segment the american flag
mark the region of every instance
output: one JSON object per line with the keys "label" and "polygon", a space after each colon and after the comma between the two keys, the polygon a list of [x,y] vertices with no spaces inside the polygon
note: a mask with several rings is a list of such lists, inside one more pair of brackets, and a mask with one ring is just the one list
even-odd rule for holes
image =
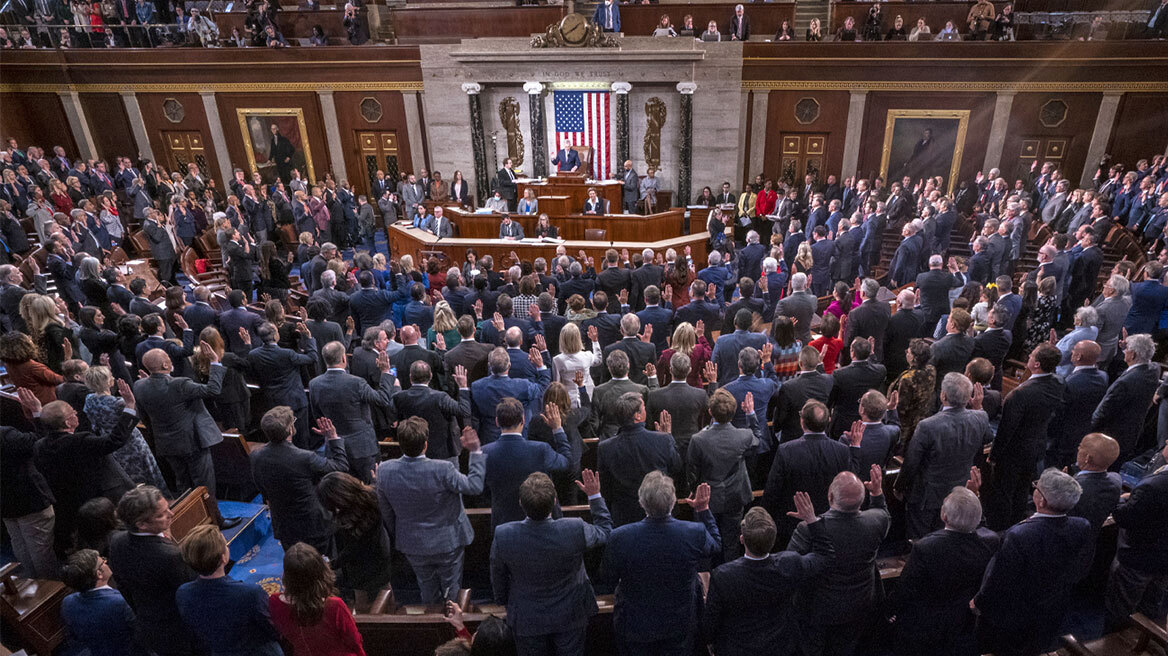
{"label": "american flag", "polygon": [[556,139],[556,151],[565,136],[572,145],[584,145],[593,147],[593,170],[590,175],[594,178],[608,178],[611,174],[610,149],[610,94],[606,91],[555,91],[554,96]]}

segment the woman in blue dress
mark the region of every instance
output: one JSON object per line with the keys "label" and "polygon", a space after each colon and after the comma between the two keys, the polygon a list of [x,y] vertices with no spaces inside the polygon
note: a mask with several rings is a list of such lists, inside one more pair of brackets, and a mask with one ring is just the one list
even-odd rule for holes
{"label": "woman in blue dress", "polygon": [[[109,368],[105,366],[93,366],[88,369],[85,375],[85,383],[92,393],[87,396],[83,409],[89,419],[94,433],[101,435],[110,433],[117,424],[125,404],[121,398],[112,396],[110,390],[113,383],[113,377]],[[147,443],[138,429],[134,428],[131,439],[123,446],[111,454],[128,478],[136,484],[144,483],[155,486],[168,496],[170,496],[158,464]]]}

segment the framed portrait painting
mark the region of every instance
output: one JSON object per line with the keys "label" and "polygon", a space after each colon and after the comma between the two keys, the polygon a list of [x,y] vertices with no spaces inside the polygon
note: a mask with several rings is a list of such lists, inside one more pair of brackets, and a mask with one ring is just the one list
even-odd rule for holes
{"label": "framed portrait painting", "polygon": [[272,184],[278,179],[287,184],[291,178],[291,170],[296,169],[306,181],[314,181],[315,177],[304,115],[302,108],[238,108],[237,115],[250,169],[259,172],[265,183]]}
{"label": "framed portrait painting", "polygon": [[958,174],[970,115],[969,110],[894,110],[888,110],[881,162],[881,176],[890,183],[910,176],[914,184],[924,178],[941,176],[949,194],[953,192]]}

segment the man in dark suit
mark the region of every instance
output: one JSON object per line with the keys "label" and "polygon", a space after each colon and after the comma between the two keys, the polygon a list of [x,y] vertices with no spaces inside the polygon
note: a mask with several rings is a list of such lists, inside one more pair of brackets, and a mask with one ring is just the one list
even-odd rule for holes
{"label": "man in dark suit", "polygon": [[1083,248],[1073,261],[1070,274],[1070,283],[1066,297],[1067,307],[1074,309],[1080,307],[1084,301],[1094,295],[1097,283],[1098,274],[1103,262],[1104,256],[1102,249],[1097,245],[1099,241],[1094,234],[1087,233],[1080,239],[1079,244]]}
{"label": "man in dark suit", "polygon": [[318,419],[316,432],[325,438],[325,455],[293,445],[291,441],[296,431],[296,415],[288,406],[278,406],[265,413],[260,422],[260,428],[269,443],[249,454],[253,478],[270,508],[274,534],[286,548],[298,542],[305,542],[326,555],[335,553],[330,517],[316,494],[316,485],[326,473],[350,471],[345,442],[339,435],[333,423],[327,418]]}
{"label": "man in dark suit", "polygon": [[[795,601],[802,614],[802,647],[805,654],[850,654],[870,621],[878,598],[877,579],[874,568],[877,552],[888,531],[890,518],[882,492],[882,471],[874,465],[865,484],[851,471],[843,471],[829,479],[830,487],[826,491],[825,507],[831,506],[820,515],[836,553],[827,566],[818,585],[804,587]],[[788,549],[805,555],[812,551],[812,538],[807,524],[801,522],[789,540]],[[865,488],[868,494],[869,509],[861,510],[865,500]],[[828,442],[844,448],[836,442]]]}
{"label": "man in dark suit", "polygon": [[209,326],[217,326],[218,322],[219,312],[210,306],[211,290],[201,284],[193,290],[195,302],[185,308],[182,312],[183,317],[195,337],[200,335],[203,329]]}
{"label": "man in dark suit", "polygon": [[458,329],[461,341],[452,348],[447,345],[448,349],[443,357],[445,368],[450,371],[455,371],[458,366],[462,366],[467,372],[468,381],[472,384],[476,381],[488,375],[487,364],[488,356],[494,348],[490,345],[481,343],[474,339],[476,328],[474,321],[468,316],[464,315],[458,318]]}
{"label": "man in dark suit", "polygon": [[1026,366],[1031,375],[1005,398],[998,428],[989,459],[994,469],[994,483],[989,516],[991,528],[1003,530],[1025,518],[1027,511],[1026,500],[1035,471],[1045,452],[1047,432],[1053,413],[1062,407],[1065,384],[1054,373],[1062,357],[1057,348],[1049,343],[1041,343],[1030,355]]}
{"label": "man in dark suit", "polygon": [[[768,313],[770,293],[766,288],[760,292],[758,297],[755,296],[756,290],[755,282],[751,278],[744,276],[739,280],[739,299],[725,308],[721,330],[722,334],[731,334],[735,329],[734,323],[737,315],[741,310],[745,310],[752,315],[752,325],[755,316],[765,323],[773,319],[773,313]],[[769,283],[760,277],[761,287],[767,288]]]}
{"label": "man in dark suit", "polygon": [[647,417],[661,419],[663,411],[668,414],[670,432],[674,439],[679,454],[686,454],[690,440],[694,434],[698,432],[706,422],[706,392],[687,384],[687,378],[690,372],[691,360],[683,353],[675,353],[670,360],[671,383],[666,386],[649,392],[647,403]]}
{"label": "man in dark suit", "polygon": [[859,417],[838,440],[850,448],[852,471],[863,480],[867,478],[872,466],[876,465],[883,469],[890,461],[900,439],[899,417],[896,410],[897,394],[893,393],[891,401],[876,389],[871,389],[859,398]]}
{"label": "man in dark suit", "polygon": [[626,392],[614,401],[611,412],[613,420],[619,426],[616,435],[600,442],[597,457],[597,464],[602,491],[612,511],[614,524],[620,526],[641,520],[644,516],[644,510],[638,502],[637,492],[646,474],[656,471],[668,474],[681,474],[682,464],[673,437],[667,432],[649,431],[644,425],[647,419],[643,395],[636,392]]}
{"label": "man in dark suit", "polygon": [[664,268],[654,262],[654,252],[650,249],[643,249],[642,254],[642,265],[631,272],[630,306],[635,311],[643,310],[647,302],[645,298],[645,291],[648,287],[655,286],[661,291]]}
{"label": "man in dark suit", "polygon": [[585,202],[582,213],[588,215],[604,215],[608,214],[610,209],[608,200],[603,198],[599,197],[595,188],[588,188],[588,197]]}
{"label": "man in dark suit", "polygon": [[613,618],[613,628],[620,653],[637,654],[691,654],[697,627],[694,620],[700,616],[702,587],[697,572],[700,563],[721,550],[718,528],[709,507],[710,488],[707,484],[700,485],[690,502],[697,522],[680,521],[670,516],[677,499],[673,480],[659,470],[651,470],[631,491],[631,495],[644,519],[615,529],[610,535],[602,566],[606,578],[616,584],[616,600]]}
{"label": "man in dark suit", "polygon": [[[755,450],[756,454],[772,454],[775,447],[775,440],[767,421],[767,414],[771,401],[779,392],[781,385],[775,376],[771,362],[771,346],[768,342],[761,351],[748,346],[739,351],[736,367],[738,377],[731,380],[722,388],[734,397],[738,405],[731,421],[736,428],[750,428],[760,444]],[[751,463],[761,474],[760,479],[765,476],[770,461],[765,457]],[[754,411],[749,413],[745,412],[748,396]],[[707,376],[707,384],[712,391],[716,382]],[[705,374],[710,373],[708,363]]]}
{"label": "man in dark suit", "polygon": [[1083,490],[1077,505],[1067,514],[1087,519],[1090,524],[1093,535],[1098,536],[1103,525],[1119,502],[1122,491],[1122,480],[1119,473],[1107,471],[1119,455],[1120,448],[1118,442],[1112,438],[1101,433],[1089,433],[1081,440],[1076,457],[1076,465],[1079,470],[1074,476]]}
{"label": "man in dark suit", "polygon": [[161,282],[176,282],[175,273],[175,265],[178,247],[177,240],[166,216],[156,210],[150,209],[146,211],[146,218],[142,226],[148,241],[152,256],[156,261],[159,273],[158,277]]}
{"label": "man in dark suit", "polygon": [[850,281],[857,275],[861,258],[861,245],[863,238],[863,232],[857,219],[841,219],[838,226],[835,239],[835,249],[833,265],[833,279],[839,281]]}
{"label": "man in dark suit", "polygon": [[[831,376],[818,370],[822,363],[820,353],[811,347],[805,345],[799,354],[799,374],[793,378],[786,381],[780,388],[776,399],[773,424],[776,432],[780,433],[780,442],[790,442],[806,432],[801,424],[801,415],[804,405],[810,400],[818,401],[826,405],[830,397],[833,380]],[[823,430],[827,428],[826,423]]]}
{"label": "man in dark suit", "polygon": [[744,404],[752,426],[741,428],[735,427],[732,422],[739,408],[739,402],[726,390],[717,390],[710,398],[708,405],[713,421],[711,426],[694,435],[685,452],[687,478],[692,483],[705,483],[711,486],[710,508],[718,524],[722,542],[722,555],[727,562],[741,556],[740,532],[743,510],[752,499],[751,488],[745,458],[753,455],[759,445],[758,437],[754,430],[754,398],[749,393]]}
{"label": "man in dark suit", "polygon": [[[707,340],[713,341],[712,331],[721,324],[723,313],[721,302],[714,294],[710,286],[702,280],[694,280],[690,288],[690,303],[676,310],[675,319],[677,323],[688,322],[696,328],[699,321],[703,323]],[[708,293],[711,298],[706,298]]]}
{"label": "man in dark suit", "polygon": [[[817,516],[806,493],[796,493],[795,504],[798,519],[805,522],[810,539],[810,553],[804,554],[788,551],[771,554],[776,539],[776,524],[762,507],[751,508],[743,519],[740,537],[746,556],[720,565],[711,573],[702,620],[702,634],[718,656],[752,656],[769,653],[795,653],[800,627],[795,617],[793,599],[802,584],[820,575],[836,553],[825,529],[826,523]],[[758,599],[768,599],[775,603],[758,604]]]}
{"label": "man in dark suit", "polygon": [[[576,172],[581,165],[578,153],[572,147],[569,139],[565,136],[561,141],[560,147],[555,154],[551,163],[557,166],[557,171],[562,172]],[[617,18],[617,28],[619,31],[619,18]]]}
{"label": "man in dark suit", "polygon": [[209,449],[222,441],[222,434],[204,405],[204,399],[217,397],[220,392],[225,371],[210,346],[203,342],[200,349],[210,354],[209,380],[207,384],[198,384],[188,378],[172,377],[173,365],[169,356],[158,348],[144,353],[141,363],[149,375],[134,382],[134,392],[154,439],[156,454],[165,458],[173,471],[180,491],[204,485],[211,496],[210,506],[220,527],[227,528],[237,525],[241,518],[226,520],[219,514],[216,498],[215,471]]}
{"label": "man in dark suit", "polygon": [[811,247],[813,262],[810,271],[811,290],[817,297],[829,294],[832,287],[832,278],[831,271],[832,261],[835,251],[835,242],[828,237],[826,226],[816,226],[812,234],[813,241]]}
{"label": "man in dark suit", "polygon": [[939,511],[944,527],[914,541],[891,600],[892,609],[896,617],[896,653],[906,656],[923,656],[958,653],[973,646],[975,618],[969,607],[969,601],[978,591],[987,566],[1000,545],[1000,538],[993,532],[981,527],[982,509],[976,493],[965,487],[955,487],[945,498]]}
{"label": "man in dark suit", "polygon": [[1034,516],[1010,528],[1003,536],[1001,547],[988,566],[981,588],[973,601],[974,612],[978,614],[978,636],[982,653],[1011,654],[1036,654],[1047,649],[1056,635],[1069,605],[1072,586],[1084,577],[1091,562],[1094,549],[1089,522],[1082,518],[1065,516],[1079,501],[1081,488],[1071,475],[1049,468],[1043,473],[1031,495],[1037,512]]}
{"label": "man in dark suit", "polygon": [[606,252],[603,265],[603,269],[597,276],[597,287],[606,293],[608,300],[607,311],[611,313],[620,312],[622,304],[620,300],[621,292],[629,290],[631,285],[631,279],[629,269],[621,265],[620,256],[615,249],[610,249]]}
{"label": "man in dark suit", "polygon": [[835,369],[832,374],[832,384],[828,402],[828,406],[832,408],[832,420],[827,434],[836,440],[846,430],[850,429],[853,423],[859,419],[860,399],[870,390],[881,387],[885,379],[887,371],[885,366],[871,361],[874,339],[857,337],[851,342],[850,349],[851,363],[844,367]]}
{"label": "man in dark suit", "polygon": [[750,34],[750,24],[749,17],[745,16],[743,6],[739,3],[735,8],[735,14],[731,19],[727,29],[727,33],[732,41],[744,41],[749,40]]}
{"label": "man in dark suit", "polygon": [[650,339],[658,356],[667,347],[675,314],[669,305],[668,300],[663,307],[660,288],[655,285],[650,285],[644,288],[642,297],[643,301],[641,310],[635,314],[643,327],[652,327]]}
{"label": "man in dark suit", "polygon": [[250,243],[241,236],[238,230],[233,229],[230,240],[225,246],[226,266],[229,282],[232,288],[242,291],[246,299],[250,300],[252,296],[253,266],[254,256],[250,247]]}
{"label": "man in dark suit", "polygon": [[372,482],[371,475],[379,453],[371,412],[372,406],[388,409],[395,392],[394,376],[389,373],[390,365],[388,354],[380,354],[376,363],[381,374],[378,389],[373,389],[365,379],[351,374],[346,369],[347,360],[345,344],[339,342],[330,342],[322,347],[321,354],[327,370],[309,382],[312,416],[329,419],[344,441],[347,454],[350,474],[368,484]]}
{"label": "man in dark suit", "polygon": [[[625,314],[621,319],[620,323],[622,339],[604,348],[603,355],[605,362],[611,353],[617,350],[624,351],[629,358],[629,377],[631,381],[640,385],[648,385],[648,378],[646,371],[646,365],[654,365],[657,359],[656,350],[650,340],[651,333],[640,334],[641,326],[640,321],[635,314]],[[606,368],[602,373],[602,379],[607,383],[608,375]]]}
{"label": "man in dark suit", "polygon": [[[844,343],[850,345],[856,338],[873,340],[873,355],[877,361],[884,362],[886,357],[894,358],[895,354],[885,354],[886,333],[890,327],[891,312],[888,304],[877,300],[880,287],[876,279],[866,278],[861,282],[860,293],[864,300],[860,305],[852,309],[847,315]],[[903,360],[903,347],[899,357]],[[904,306],[898,304],[898,309]],[[913,298],[911,294],[907,298]],[[908,348],[906,342],[904,348]]]}
{"label": "man in dark suit", "polygon": [[848,447],[827,437],[826,432],[830,419],[829,411],[823,403],[810,399],[801,407],[800,420],[804,433],[802,437],[779,445],[768,476],[761,504],[774,517],[779,517],[779,536],[788,537],[795,529],[796,523],[787,517],[786,512],[793,509],[791,500],[795,491],[807,491],[813,502],[826,512],[829,504],[828,488],[833,478],[841,472],[850,472],[850,455]]}
{"label": "man in dark suit", "polygon": [[1112,436],[1120,442],[1121,452],[1112,469],[1116,469],[1139,452],[1138,447],[1147,410],[1151,405],[1159,381],[1159,367],[1152,362],[1156,346],[1149,335],[1140,334],[1129,336],[1126,340],[1124,359],[1128,366],[1112,384],[1092,415],[1091,430]]}
{"label": "man in dark suit", "polygon": [[986,358],[994,367],[994,374],[991,387],[996,390],[1001,390],[1002,369],[1006,355],[1010,348],[1012,341],[1012,333],[1004,327],[1006,309],[996,306],[989,311],[988,317],[989,327],[974,338],[973,343],[972,358]]}
{"label": "man in dark suit", "polygon": [[919,230],[912,222],[908,222],[902,229],[903,240],[896,250],[889,266],[889,278],[888,287],[894,288],[911,281],[915,281],[919,272],[920,257],[923,249],[923,237],[919,234]]}
{"label": "man in dark suit", "polygon": [[567,277],[558,288],[557,297],[561,314],[563,314],[566,307],[566,301],[573,295],[580,295],[586,299],[591,295],[596,286],[595,273],[590,269],[586,274],[582,262],[577,261],[571,263],[567,268]]}
{"label": "man in dark suit", "polygon": [[792,293],[779,301],[776,310],[776,314],[791,318],[795,324],[796,336],[805,345],[811,341],[811,321],[818,308],[818,301],[815,295],[806,290],[808,280],[806,274],[800,272],[794,274],[791,278]]}
{"label": "man in dark suit", "polygon": [[[242,291],[234,290],[228,293],[227,301],[232,308],[219,314],[219,328],[226,342],[227,349],[236,355],[242,357],[246,357],[250,349],[251,343],[259,341],[258,329],[263,322],[262,318],[245,307],[245,300]],[[247,340],[242,337],[241,328],[247,335]]]}
{"label": "man in dark suit", "polygon": [[193,353],[195,335],[189,328],[181,315],[175,314],[174,321],[177,327],[182,331],[181,340],[181,345],[164,338],[168,328],[161,316],[156,313],[145,315],[141,323],[142,333],[147,337],[135,346],[135,358],[137,362],[142,363],[146,352],[153,349],[160,349],[169,356],[175,372],[180,376],[186,376],[190,374],[189,358]]}
{"label": "man in dark suit", "polygon": [[520,240],[524,238],[524,231],[522,225],[512,220],[509,214],[503,214],[499,229],[499,239]]}
{"label": "man in dark suit", "polygon": [[626,214],[632,214],[636,212],[639,195],[639,177],[634,168],[631,160],[626,160],[623,165],[624,171],[622,175],[622,201],[623,209]]}
{"label": "man in dark suit", "polygon": [[530,353],[531,363],[536,368],[537,376],[535,381],[509,377],[511,362],[506,349],[496,348],[488,356],[488,376],[471,384],[471,424],[482,437],[481,441],[488,444],[499,437],[499,428],[495,422],[495,412],[499,402],[508,397],[515,398],[525,406],[525,423],[529,423],[533,414],[539,411],[544,389],[550,382],[550,375],[540,353],[533,348]]}
{"label": "man in dark suit", "polygon": [[970,380],[961,373],[951,373],[943,380],[941,388],[941,411],[921,421],[908,445],[896,488],[905,493],[907,503],[906,534],[911,538],[920,537],[942,527],[939,513],[943,500],[954,487],[964,485],[969,479],[971,469],[980,456],[985,445],[993,439],[987,415],[981,408],[982,396],[976,393]]}
{"label": "man in dark suit", "polygon": [[[1152,473],[1144,477],[1127,498],[1121,500],[1111,514],[1120,530],[1118,551],[1109,579],[1105,602],[1107,630],[1116,630],[1128,624],[1130,614],[1138,610],[1156,622],[1164,622],[1162,595],[1168,571],[1168,513],[1163,512],[1168,505],[1168,465],[1162,465]],[[1168,443],[1159,450],[1160,463],[1168,458]]]}
{"label": "man in dark suit", "polygon": [[1065,384],[1062,405],[1057,415],[1058,420],[1050,424],[1048,430],[1048,444],[1044,462],[1046,466],[1061,468],[1069,466],[1076,461],[1076,453],[1084,436],[1091,431],[1091,417],[1108,390],[1108,376],[1096,366],[1100,350],[1099,345],[1091,340],[1081,340],[1072,347],[1071,363],[1075,368],[1064,378]]}
{"label": "man in dark suit", "polygon": [[501,294],[498,298],[496,304],[496,313],[488,320],[481,321],[479,325],[479,338],[482,342],[499,346],[504,345],[504,334],[512,329],[518,329],[522,336],[522,345],[526,348],[530,348],[534,343],[535,337],[545,331],[540,319],[541,314],[535,304],[528,305],[526,318],[514,317],[514,302],[509,294]]}
{"label": "man in dark suit", "polygon": [[378,325],[382,320],[390,316],[390,312],[393,304],[405,297],[405,290],[396,291],[377,288],[372,271],[363,270],[358,273],[357,278],[360,288],[348,297],[348,303],[355,325],[356,334],[363,335],[367,328]]}
{"label": "man in dark suit", "polygon": [[939,212],[935,218],[936,224],[936,228],[933,247],[935,253],[945,256],[949,249],[950,245],[952,232],[957,219],[957,213],[952,206],[952,203],[946,198],[941,198],[938,203],[939,207]]}
{"label": "man in dark suit", "polygon": [[736,378],[738,374],[737,364],[740,352],[747,347],[751,347],[761,351],[768,342],[766,334],[751,332],[754,314],[748,309],[743,308],[738,310],[733,318],[735,331],[727,333],[722,333],[716,341],[713,352],[710,358],[717,368],[719,385],[723,385]]}
{"label": "man in dark suit", "polygon": [[482,448],[487,460],[485,483],[491,502],[492,526],[523,519],[524,513],[519,503],[520,487],[529,475],[538,472],[544,473],[566,471],[571,465],[571,446],[562,425],[559,407],[551,403],[546,406],[543,418],[552,433],[553,444],[528,440],[524,435],[524,405],[514,398],[504,398],[496,407],[495,420],[500,432],[499,438]]}
{"label": "man in dark suit", "polygon": [[948,271],[942,269],[943,263],[942,256],[933,254],[928,258],[929,270],[918,275],[915,279],[916,286],[921,290],[921,311],[923,315],[925,328],[931,331],[942,315],[949,311],[949,292],[952,288],[961,286],[961,278],[954,275],[957,271],[957,264],[955,258],[950,258],[948,262]]}
{"label": "man in dark suit", "polygon": [[471,413],[470,406],[470,390],[467,384],[467,370],[462,365],[452,364],[453,378],[458,386],[457,401],[446,393],[429,388],[431,373],[428,363],[416,360],[411,366],[409,373],[412,383],[411,388],[394,394],[391,399],[395,417],[419,417],[426,420],[429,430],[427,458],[446,460],[456,463],[460,452],[458,420],[469,421]]}
{"label": "man in dark suit", "polygon": [[[428,364],[433,375],[428,386],[439,391],[448,389],[446,378],[446,372],[442,356],[438,352],[422,347],[419,343],[420,335],[417,329],[410,325],[405,325],[400,332],[403,348],[389,358],[391,363],[399,373],[410,372],[412,364],[417,361],[423,361]],[[403,376],[398,379],[403,390],[411,389],[412,383],[408,378]]]}
{"label": "man in dark suit", "polygon": [[967,275],[970,281],[985,284],[991,280],[993,273],[993,268],[990,254],[986,251],[989,247],[989,240],[983,236],[978,236],[972,243],[972,254],[967,263]]}
{"label": "man in dark suit", "polygon": [[143,485],[128,491],[118,503],[117,515],[127,529],[113,533],[110,540],[108,561],[121,593],[134,611],[136,642],[160,656],[195,656],[206,653],[206,649],[180,616],[174,594],[180,585],[196,579],[196,575],[184,562],[178,546],[168,535],[173,517],[168,501],[157,488]]}
{"label": "man in dark suit", "polygon": [[950,312],[946,326],[947,334],[931,346],[931,356],[930,361],[936,371],[936,388],[940,390],[941,382],[946,374],[956,372],[962,372],[972,356],[974,345],[974,339],[967,334],[973,319],[965,309],[955,308]]}
{"label": "man in dark suit", "polygon": [[[126,280],[125,275],[117,267],[108,267],[102,272],[103,278],[107,284],[107,295],[111,303],[119,305],[126,312],[130,312],[130,305],[135,295],[126,287]],[[196,299],[198,299],[198,287],[196,287]],[[188,320],[188,323],[194,324]]]}
{"label": "man in dark suit", "polygon": [[606,543],[612,529],[612,521],[600,491],[599,479],[593,471],[585,469],[582,473],[581,488],[588,497],[592,523],[576,518],[550,518],[557,502],[554,483],[542,472],[531,473],[518,489],[518,502],[526,519],[496,526],[491,545],[491,579],[495,602],[506,606],[508,623],[512,629],[521,653],[552,653],[576,656],[583,654],[589,618],[599,612],[583,561],[585,553]]}
{"label": "man in dark suit", "polygon": [[[888,373],[888,380],[894,380],[908,367],[906,354],[910,341],[919,336],[923,322],[920,312],[915,309],[915,293],[911,290],[902,290],[897,297],[897,311],[888,318],[883,341],[882,361],[886,366]],[[855,314],[867,301],[849,313],[848,330],[852,329],[852,324],[856,319]]]}
{"label": "man in dark suit", "polygon": [[757,281],[762,275],[762,262],[768,252],[767,248],[760,243],[760,235],[754,230],[747,232],[747,244],[738,254],[738,273],[740,277],[748,278],[753,282]]}
{"label": "man in dark suit", "polygon": [[[245,359],[237,365],[251,375],[257,381],[268,407],[283,405],[290,407],[296,414],[297,433],[292,442],[300,448],[316,449],[320,442],[311,436],[309,428],[309,407],[301,376],[301,367],[317,363],[317,345],[304,322],[296,324],[299,335],[298,351],[278,346],[277,341],[279,337],[278,329],[270,322],[262,322],[257,331],[263,344],[249,351]],[[251,345],[250,335],[244,344]]]}

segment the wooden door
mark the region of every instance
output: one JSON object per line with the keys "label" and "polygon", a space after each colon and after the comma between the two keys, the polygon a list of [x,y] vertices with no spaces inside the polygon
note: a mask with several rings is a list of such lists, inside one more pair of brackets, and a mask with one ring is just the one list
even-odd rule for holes
{"label": "wooden door", "polygon": [[[360,185],[364,193],[369,193],[378,170],[384,171],[386,179],[394,181],[395,186],[399,176],[399,159],[398,140],[396,131],[387,131],[377,132],[357,131],[357,141],[359,149],[359,159],[361,163],[361,175],[350,181],[355,186]],[[376,199],[371,197],[370,202],[376,205]]]}
{"label": "wooden door", "polygon": [[778,180],[790,185],[797,185],[802,184],[805,174],[810,174],[819,179],[826,164],[826,134],[784,133],[781,138],[781,165]]}
{"label": "wooden door", "polygon": [[166,166],[170,172],[178,172],[185,177],[187,173],[187,166],[191,161],[197,164],[204,175],[212,175],[208,162],[202,134],[197,131],[163,131],[166,147]]}
{"label": "wooden door", "polygon": [[1025,180],[1029,178],[1032,165],[1037,161],[1040,168],[1044,162],[1052,162],[1058,170],[1064,171],[1064,158],[1072,137],[1066,136],[1058,136],[1054,137],[1024,137],[1012,176],[1006,180],[1012,188],[1015,180],[1020,179]]}

